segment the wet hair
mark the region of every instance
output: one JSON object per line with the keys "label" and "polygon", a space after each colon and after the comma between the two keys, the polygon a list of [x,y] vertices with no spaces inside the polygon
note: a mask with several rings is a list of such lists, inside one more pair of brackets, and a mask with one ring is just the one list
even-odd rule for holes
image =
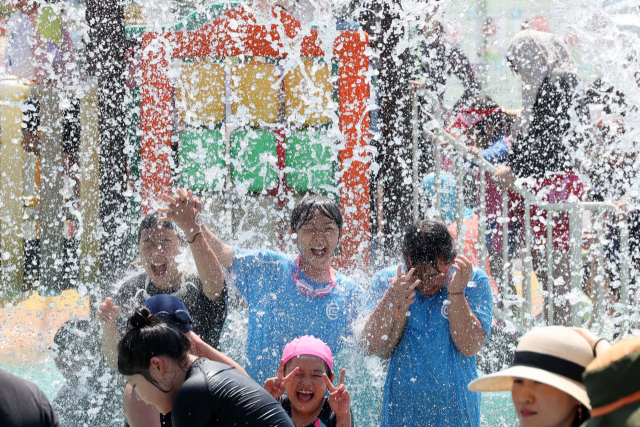
{"label": "wet hair", "polygon": [[173,325],[161,321],[157,316],[153,315],[147,307],[141,306],[130,317],[128,321],[129,330],[118,344],[118,370],[120,374],[127,376],[140,374],[149,382],[165,393],[171,390],[164,390],[149,373],[150,364],[153,357],[165,356],[178,362],[180,367],[185,363],[192,345],[190,339]]}
{"label": "wet hair", "polygon": [[[492,114],[476,124],[471,128],[477,131],[480,136],[485,137],[487,136],[488,126],[493,126],[494,130],[498,129],[501,133],[505,133],[509,131],[510,124],[510,120],[504,112]],[[491,109],[500,107],[493,99],[486,95],[476,94],[466,100],[463,105],[469,108],[478,109]]]}
{"label": "wet hair", "polygon": [[458,254],[454,248],[453,239],[446,226],[442,223],[429,220],[423,220],[409,226],[405,231],[403,242],[403,252],[407,265],[410,258],[412,266],[423,263],[428,263],[437,268],[437,261],[443,259],[448,263],[452,262]]}
{"label": "wet hair", "polygon": [[[323,365],[324,363],[326,373],[330,380],[332,377],[333,373],[331,369],[329,367],[327,363],[323,360]],[[287,362],[284,366],[284,371],[285,373],[289,370],[291,363],[295,357],[294,357],[288,361]]]}
{"label": "wet hair", "polygon": [[338,205],[330,199],[326,197],[318,195],[315,195],[306,197],[295,206],[292,213],[290,225],[291,229],[294,233],[302,226],[310,222],[314,216],[318,212],[327,218],[335,222],[338,227],[340,233],[341,233],[343,224],[343,218]]}
{"label": "wet hair", "polygon": [[[98,350],[98,346],[93,334],[91,334],[89,321],[84,319],[73,319],[62,324],[55,334],[53,340],[54,347],[57,352],[55,359],[55,363],[59,371],[66,372],[65,368],[69,367],[80,368],[81,362],[77,363],[77,357],[87,353],[93,354]],[[62,354],[69,360],[65,363],[61,356]]]}
{"label": "wet hair", "polygon": [[138,232],[138,243],[140,243],[142,232],[144,230],[152,229],[157,228],[166,228],[175,232],[179,239],[181,243],[185,243],[185,236],[183,232],[179,228],[174,221],[169,220],[165,221],[159,221],[160,213],[156,211],[152,211],[144,218],[140,224]]}
{"label": "wet hair", "polygon": [[579,408],[573,423],[571,427],[578,427],[580,426],[590,418],[590,411],[585,405],[580,403]]}

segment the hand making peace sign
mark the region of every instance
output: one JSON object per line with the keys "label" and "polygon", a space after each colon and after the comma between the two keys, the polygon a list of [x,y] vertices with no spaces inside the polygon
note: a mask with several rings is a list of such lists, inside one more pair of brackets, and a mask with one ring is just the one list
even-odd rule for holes
{"label": "hand making peace sign", "polygon": [[342,369],[339,380],[338,387],[334,387],[333,384],[325,373],[323,376],[330,393],[329,402],[331,408],[337,416],[350,414],[350,394],[346,389],[344,384],[345,374],[345,369]]}
{"label": "hand making peace sign", "polygon": [[267,379],[264,385],[264,389],[273,397],[277,400],[284,394],[285,390],[285,386],[288,382],[292,380],[294,375],[299,371],[299,368],[297,367],[291,372],[286,376],[284,376],[284,368],[285,362],[281,359],[277,375],[278,376]]}

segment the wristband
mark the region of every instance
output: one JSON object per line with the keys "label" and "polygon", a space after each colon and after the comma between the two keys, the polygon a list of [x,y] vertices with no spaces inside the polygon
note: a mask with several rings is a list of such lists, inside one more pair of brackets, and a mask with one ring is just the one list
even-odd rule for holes
{"label": "wristband", "polygon": [[464,294],[464,291],[460,291],[462,292],[447,292],[449,296],[450,295],[460,295]]}
{"label": "wristband", "polygon": [[194,242],[197,237],[197,236],[202,234],[201,230],[200,232],[195,233],[193,236],[192,240],[187,240],[187,243],[191,244],[194,243]]}
{"label": "wristband", "polygon": [[593,354],[595,358],[596,356],[596,349],[598,344],[602,341],[609,341],[604,338],[599,338],[595,343],[593,347]]}

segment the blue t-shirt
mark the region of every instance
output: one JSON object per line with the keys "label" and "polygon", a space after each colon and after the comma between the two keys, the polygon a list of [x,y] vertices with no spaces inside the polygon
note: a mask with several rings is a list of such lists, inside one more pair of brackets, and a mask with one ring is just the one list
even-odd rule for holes
{"label": "blue t-shirt", "polygon": [[[416,300],[410,307],[410,314],[403,335],[390,359],[383,396],[382,419],[381,426],[436,426],[441,427],[480,426],[480,394],[469,391],[466,386],[477,377],[476,356],[466,357],[457,350],[451,338],[446,305],[447,287],[431,297],[416,291]],[[482,270],[474,268],[474,273],[464,292],[471,309],[481,323],[484,332],[490,336],[492,316],[492,295],[488,277]],[[397,267],[393,266],[376,273],[366,297],[363,313],[371,313],[388,288],[390,278],[396,277]]]}
{"label": "blue t-shirt", "polygon": [[[289,255],[264,249],[252,250],[235,249],[235,259],[233,265],[236,286],[249,304],[249,321],[245,368],[248,374],[260,384],[277,373],[284,346],[295,338],[305,335],[312,335],[326,342],[335,356],[342,348],[348,336],[352,334],[351,325],[356,317],[363,298],[363,292],[360,286],[352,279],[336,272],[336,285],[327,296],[310,297],[299,291],[293,278],[297,268],[297,258],[293,255]],[[304,281],[316,288],[321,286],[304,277]]]}

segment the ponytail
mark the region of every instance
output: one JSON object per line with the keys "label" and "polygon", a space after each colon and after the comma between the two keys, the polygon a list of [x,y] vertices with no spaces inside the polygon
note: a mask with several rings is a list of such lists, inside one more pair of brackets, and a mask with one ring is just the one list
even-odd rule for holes
{"label": "ponytail", "polygon": [[121,375],[129,376],[139,374],[163,392],[167,392],[171,390],[163,390],[148,372],[152,358],[162,356],[175,360],[181,365],[186,359],[191,348],[191,341],[185,334],[171,324],[163,322],[150,312],[147,307],[141,306],[130,317],[128,323],[129,330],[118,344],[118,370]]}

